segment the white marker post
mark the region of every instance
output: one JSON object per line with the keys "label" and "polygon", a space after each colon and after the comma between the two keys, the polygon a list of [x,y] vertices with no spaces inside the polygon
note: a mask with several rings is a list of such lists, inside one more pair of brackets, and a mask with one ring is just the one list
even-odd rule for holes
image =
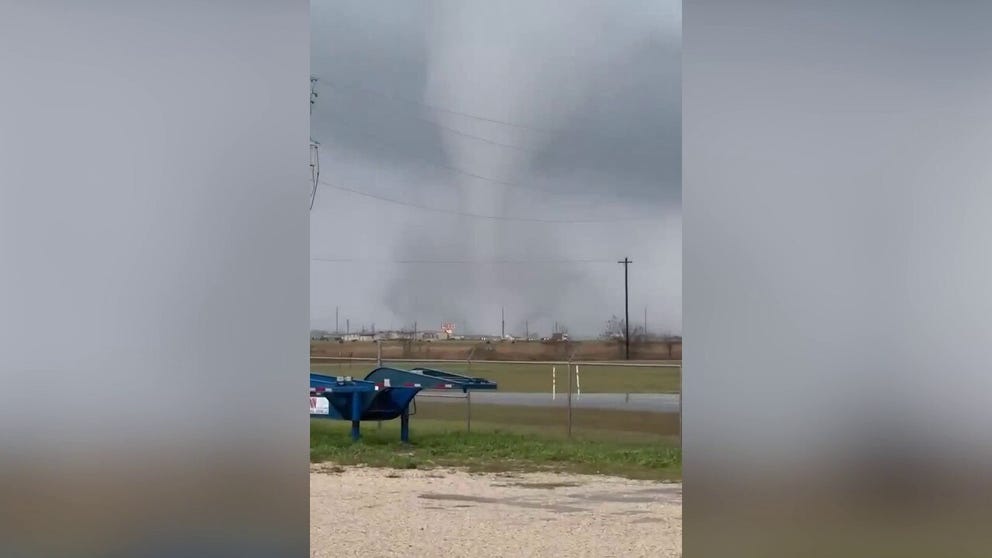
{"label": "white marker post", "polygon": [[581,400],[581,391],[579,373],[579,367],[580,366],[576,365],[575,370],[576,384],[577,400]]}
{"label": "white marker post", "polygon": [[554,365],[552,368],[552,400],[556,400],[556,368]]}

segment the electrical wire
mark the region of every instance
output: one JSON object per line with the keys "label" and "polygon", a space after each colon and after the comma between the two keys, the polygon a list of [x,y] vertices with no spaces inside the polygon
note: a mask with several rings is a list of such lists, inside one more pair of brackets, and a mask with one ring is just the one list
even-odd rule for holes
{"label": "electrical wire", "polygon": [[426,117],[414,114],[403,114],[404,117],[420,121],[457,135],[469,138],[499,147],[527,153],[536,154],[540,153],[540,150],[501,142],[485,137],[469,133],[446,125]]}
{"label": "electrical wire", "polygon": [[[483,175],[454,166],[432,160],[422,156],[409,154],[412,158],[416,159],[426,165],[438,168],[471,178],[498,185],[523,191],[559,196],[576,196],[577,192],[540,188],[526,185],[515,181],[503,180]],[[388,147],[404,150],[408,147],[395,142],[386,141],[379,136],[357,126],[336,126],[336,129],[344,128],[367,138],[381,148]],[[597,200],[635,199],[642,200],[639,196],[613,192],[612,193],[594,192],[592,197]],[[577,206],[590,208],[602,206],[601,202]]]}
{"label": "electrical wire", "polygon": [[320,180],[319,184],[341,191],[397,205],[428,211],[466,217],[491,220],[559,224],[621,223],[656,221],[656,219],[644,218],[582,219],[553,219],[518,217],[487,215],[450,210],[406,202],[392,198],[346,187]]}
{"label": "electrical wire", "polygon": [[311,161],[310,165],[312,174],[312,182],[313,182],[311,194],[310,209],[312,211],[314,204],[318,187],[320,174],[319,165],[319,143],[311,139],[310,151],[311,149]]}
{"label": "electrical wire", "polygon": [[470,113],[458,111],[411,99],[394,95],[393,94],[373,89],[360,85],[343,85],[339,83],[326,83],[331,89],[350,89],[385,97],[398,102],[421,106],[433,111],[472,119],[539,133],[548,134],[560,133],[560,130],[554,129],[544,128],[477,115]]}
{"label": "electrical wire", "polygon": [[358,263],[381,264],[416,264],[439,265],[559,265],[582,264],[611,264],[616,263],[611,259],[569,259],[547,260],[473,260],[451,259],[411,259],[389,260],[373,260],[350,258],[334,258],[312,257],[311,261],[331,263]]}
{"label": "electrical wire", "polygon": [[[439,168],[464,176],[490,183],[531,192],[538,192],[555,195],[574,195],[574,193],[557,190],[550,190],[539,188],[529,187],[514,181],[503,180],[483,175],[454,166],[428,159],[421,156],[414,155],[412,156],[427,165]],[[384,140],[380,137],[356,126],[346,126],[347,129],[367,138],[381,147],[407,148],[397,143]]]}

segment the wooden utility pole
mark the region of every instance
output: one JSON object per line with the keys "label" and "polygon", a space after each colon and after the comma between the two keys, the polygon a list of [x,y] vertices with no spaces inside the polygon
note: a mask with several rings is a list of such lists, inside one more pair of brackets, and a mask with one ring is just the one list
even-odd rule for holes
{"label": "wooden utility pole", "polygon": [[628,267],[632,262],[629,258],[625,257],[623,261],[617,261],[624,266],[624,281],[625,303],[625,357],[628,361],[630,358],[630,332],[629,309]]}
{"label": "wooden utility pole", "polygon": [[[310,164],[312,175],[312,187],[310,204],[309,209],[312,211],[319,182],[319,143],[311,135],[310,142]],[[311,90],[310,95],[310,114],[312,119],[312,110],[318,97],[318,93],[316,87],[318,80],[316,76],[310,75]]]}

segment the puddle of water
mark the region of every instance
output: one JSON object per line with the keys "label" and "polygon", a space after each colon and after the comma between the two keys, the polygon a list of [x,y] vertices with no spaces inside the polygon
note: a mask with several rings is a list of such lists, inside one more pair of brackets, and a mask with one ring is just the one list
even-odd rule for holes
{"label": "puddle of water", "polygon": [[633,504],[640,503],[651,503],[664,501],[663,499],[653,496],[640,496],[632,494],[573,494],[568,496],[574,499],[597,503],[629,503]]}
{"label": "puddle of water", "polygon": [[577,487],[581,485],[573,482],[543,482],[545,483],[535,482],[529,483],[523,482],[518,483],[514,483],[510,486],[515,486],[524,488],[545,489],[550,489],[572,487]]}
{"label": "puddle of water", "polygon": [[527,488],[551,490],[557,488],[577,487],[582,485],[577,483],[567,482],[518,482],[514,483],[495,483],[491,485],[492,487],[505,488]]}
{"label": "puddle of water", "polygon": [[599,492],[576,494],[569,495],[569,497],[574,499],[600,503],[652,503],[671,502],[677,500],[681,495],[681,489],[677,487],[663,488],[653,488],[632,490],[616,492]]}
{"label": "puddle of water", "polygon": [[644,518],[640,518],[631,520],[630,523],[635,524],[660,523],[664,523],[661,519],[657,518],[646,517]]}
{"label": "puddle of water", "polygon": [[625,510],[623,511],[614,512],[612,515],[623,516],[642,515],[650,512],[642,510]]}
{"label": "puddle of water", "polygon": [[498,503],[498,500],[493,498],[482,497],[466,495],[452,494],[426,493],[418,496],[423,499],[446,501],[457,501],[481,503]]}
{"label": "puddle of water", "polygon": [[420,495],[419,498],[430,500],[450,501],[471,502],[479,504],[499,504],[523,508],[534,509],[538,509],[563,513],[573,513],[585,511],[584,509],[565,505],[547,504],[527,502],[511,499],[504,499],[465,495],[452,494],[426,493]]}
{"label": "puddle of water", "polygon": [[641,489],[636,492],[644,494],[671,495],[676,494],[681,495],[682,492],[681,487],[671,486],[673,487],[662,487]]}

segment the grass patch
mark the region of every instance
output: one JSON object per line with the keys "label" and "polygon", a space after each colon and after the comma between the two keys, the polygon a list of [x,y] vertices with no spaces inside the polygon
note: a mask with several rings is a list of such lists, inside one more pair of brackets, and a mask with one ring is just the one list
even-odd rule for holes
{"label": "grass patch", "polygon": [[552,471],[591,474],[607,474],[639,479],[676,480],[681,478],[681,452],[676,443],[659,439],[652,444],[582,438],[566,439],[560,436],[541,435],[495,430],[482,430],[469,433],[456,430],[457,426],[445,421],[417,421],[411,428],[411,444],[400,444],[395,421],[384,423],[381,430],[373,423],[363,423],[363,440],[353,444],[348,435],[349,423],[342,421],[311,420],[310,437],[311,462],[330,462],[340,465],[361,465],[402,469],[444,467],[466,468],[471,471],[502,472]]}
{"label": "grass patch", "polygon": [[[583,393],[678,393],[680,389],[679,372],[677,368],[665,367],[628,367],[605,365],[581,365],[579,377]],[[406,369],[421,366],[435,368],[474,377],[483,377],[498,383],[500,392],[551,392],[552,366],[545,364],[522,364],[478,361],[470,365],[450,363],[409,363],[398,361],[391,361],[383,364],[394,367]],[[375,368],[375,364],[368,362],[329,363],[321,361],[312,361],[311,368],[314,372],[362,378]],[[567,391],[568,377],[565,364],[556,367],[557,389],[562,392]]]}
{"label": "grass patch", "polygon": [[[572,419],[572,434],[584,439],[604,441],[622,441],[636,443],[649,443],[677,440],[679,429],[678,415],[674,413],[663,413],[606,409],[573,408]],[[568,430],[568,413],[566,408],[498,405],[473,403],[471,409],[472,431],[507,431],[551,437],[564,437]],[[426,421],[444,423],[457,430],[467,430],[467,409],[465,400],[431,398],[418,396],[413,424],[422,424]]]}

